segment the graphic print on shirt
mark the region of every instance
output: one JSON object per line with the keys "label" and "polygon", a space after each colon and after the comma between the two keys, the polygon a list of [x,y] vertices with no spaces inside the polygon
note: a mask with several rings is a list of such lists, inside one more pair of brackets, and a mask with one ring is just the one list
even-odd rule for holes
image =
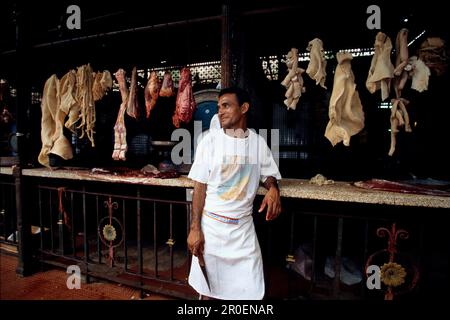
{"label": "graphic print on shirt", "polygon": [[248,185],[249,183],[252,166],[249,161],[248,157],[238,156],[226,156],[224,160],[221,165],[221,169],[220,173],[221,177],[221,184],[218,189],[218,194],[221,199],[226,200],[243,200],[247,194]]}

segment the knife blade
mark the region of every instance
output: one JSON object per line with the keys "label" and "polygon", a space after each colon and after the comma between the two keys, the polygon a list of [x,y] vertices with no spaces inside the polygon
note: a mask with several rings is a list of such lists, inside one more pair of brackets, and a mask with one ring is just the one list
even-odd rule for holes
{"label": "knife blade", "polygon": [[205,263],[204,259],[202,255],[199,255],[198,259],[199,265],[203,274],[204,277],[208,286],[209,291],[211,291],[210,286],[209,278],[208,277]]}

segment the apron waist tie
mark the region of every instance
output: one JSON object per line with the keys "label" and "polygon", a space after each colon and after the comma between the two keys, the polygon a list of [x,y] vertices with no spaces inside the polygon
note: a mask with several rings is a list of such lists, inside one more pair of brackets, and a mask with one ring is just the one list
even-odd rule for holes
{"label": "apron waist tie", "polygon": [[218,214],[207,211],[204,211],[203,213],[204,215],[216,220],[223,223],[238,225],[240,219],[227,217],[222,215],[218,215]]}

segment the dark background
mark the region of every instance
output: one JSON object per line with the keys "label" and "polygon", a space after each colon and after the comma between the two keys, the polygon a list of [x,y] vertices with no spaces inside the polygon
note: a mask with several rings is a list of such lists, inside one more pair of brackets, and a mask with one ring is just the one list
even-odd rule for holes
{"label": "dark background", "polygon": [[[431,75],[429,90],[421,93],[405,89],[403,96],[411,101],[408,109],[412,123],[416,123],[411,134],[399,133],[396,152],[393,157],[387,156],[390,140],[389,109],[377,109],[381,93],[370,94],[365,87],[371,57],[355,58],[352,65],[366,118],[364,130],[352,138],[350,148],[339,144],[333,148],[323,135],[328,119],[328,103],[332,88],[335,59],[327,60],[327,90],[319,89],[305,74],[304,78],[307,89],[295,111],[287,111],[282,103],[285,90],[279,85],[287,72],[283,63],[279,63],[279,80],[270,81],[264,76],[259,56],[284,55],[293,47],[299,48],[299,52],[304,52],[309,41],[316,37],[323,40],[325,49],[335,52],[340,49],[372,47],[377,30],[369,30],[366,26],[368,4],[378,4],[381,10],[381,30],[390,36],[394,43],[397,32],[403,27],[409,28],[409,40],[426,30],[425,34],[409,47],[410,56],[414,55],[422,42],[429,36],[439,36],[448,42],[450,30],[446,11],[440,2],[434,1],[418,4],[409,2],[365,1],[358,4],[339,1],[329,3],[320,1],[229,1],[236,16],[232,40],[235,82],[250,91],[253,103],[251,113],[250,126],[256,128],[278,128],[281,136],[291,128],[304,143],[280,148],[303,153],[308,156],[280,159],[280,169],[284,177],[309,178],[319,172],[331,178],[346,180],[374,177],[397,179],[421,178],[450,179],[448,148],[450,135],[448,129],[450,110],[447,91],[450,87],[448,71],[443,76]],[[197,2],[193,1],[127,2],[99,1],[38,1],[31,3],[19,1],[2,1],[0,13],[0,78],[7,79],[14,89],[17,79],[26,77],[33,92],[41,93],[46,79],[55,72],[60,78],[70,69],[89,62],[95,70],[109,69],[112,73],[123,67],[130,75],[132,67],[149,68],[220,60],[221,48],[221,28],[220,19],[147,30],[105,35],[109,32],[219,15],[222,11],[222,1]],[[86,142],[80,141],[82,151],[72,164],[87,166],[111,165],[112,131],[120,101],[118,92],[113,92],[97,104],[96,149],[89,148]],[[130,138],[143,132],[151,134],[154,140],[166,140],[174,128],[170,120],[174,105],[173,101],[160,99],[153,118],[130,124],[131,119],[126,119]],[[40,148],[40,108],[38,103],[19,106],[25,109],[28,147],[25,151],[30,163],[37,164],[36,158]],[[81,7],[82,30],[68,30],[65,25],[68,15],[65,10],[71,3]],[[16,19],[22,22],[21,39],[22,53],[16,51]],[[274,127],[274,119],[276,115],[285,119],[280,127]],[[143,159],[135,158],[131,157],[127,165],[140,165]],[[8,108],[14,113],[16,102],[12,97]],[[308,62],[300,62],[300,66],[306,69]],[[83,37],[97,35],[88,39]]]}

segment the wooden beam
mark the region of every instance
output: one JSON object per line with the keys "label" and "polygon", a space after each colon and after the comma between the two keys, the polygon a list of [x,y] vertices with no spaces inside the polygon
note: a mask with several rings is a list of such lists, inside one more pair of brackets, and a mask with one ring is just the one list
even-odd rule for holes
{"label": "wooden beam", "polygon": [[232,81],[231,50],[231,37],[230,14],[230,5],[225,3],[222,7],[222,30],[221,53],[221,87],[225,88],[230,86]]}

